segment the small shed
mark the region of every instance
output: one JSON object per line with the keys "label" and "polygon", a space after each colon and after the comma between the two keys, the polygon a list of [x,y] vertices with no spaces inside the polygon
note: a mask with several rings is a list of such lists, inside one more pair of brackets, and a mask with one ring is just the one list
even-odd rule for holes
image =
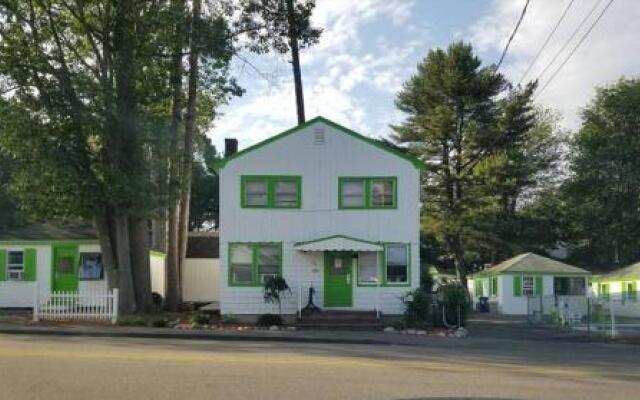
{"label": "small shed", "polygon": [[530,315],[533,309],[545,313],[558,306],[560,300],[568,307],[581,309],[585,306],[588,293],[588,279],[590,274],[587,270],[532,253],[523,253],[468,277],[468,287],[475,307],[481,297],[488,297],[492,311],[503,314],[520,315]]}

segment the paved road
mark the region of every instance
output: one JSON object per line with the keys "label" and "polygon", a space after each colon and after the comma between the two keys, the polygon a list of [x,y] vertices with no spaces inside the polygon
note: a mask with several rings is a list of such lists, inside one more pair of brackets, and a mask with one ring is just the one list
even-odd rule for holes
{"label": "paved road", "polygon": [[637,399],[640,393],[640,346],[585,343],[474,339],[459,340],[447,339],[435,340],[424,346],[372,346],[168,340],[17,336],[0,335],[0,396],[1,400],[58,399],[70,400],[117,399],[190,399],[418,399],[434,397],[524,399]]}

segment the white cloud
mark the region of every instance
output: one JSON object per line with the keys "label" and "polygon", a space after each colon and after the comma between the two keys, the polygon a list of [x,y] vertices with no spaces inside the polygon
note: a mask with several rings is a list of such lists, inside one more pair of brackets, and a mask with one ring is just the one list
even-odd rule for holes
{"label": "white cloud", "polygon": [[[370,104],[380,101],[379,97],[386,97],[389,103],[389,116],[393,111],[392,97],[415,67],[412,56],[413,52],[420,50],[426,34],[421,39],[405,42],[398,46],[387,39],[386,31],[392,26],[400,27],[410,18],[413,1],[401,0],[361,0],[356,2],[339,0],[320,0],[313,15],[314,24],[324,29],[319,45],[303,51],[301,56],[306,115],[308,119],[321,115],[366,134],[378,136],[385,133],[380,128],[385,115],[375,115]],[[295,125],[296,121],[295,100],[290,65],[283,56],[267,55],[253,58],[260,65],[275,72],[267,79],[244,65],[244,71],[240,71],[243,62],[237,62],[236,72],[243,72],[239,81],[248,91],[242,99],[232,99],[232,103],[223,109],[223,114],[210,134],[219,147],[224,137],[235,137],[239,139],[241,148],[248,146]],[[383,28],[376,37],[362,31],[377,23]]]}
{"label": "white cloud", "polygon": [[[611,6],[578,50],[538,99],[541,104],[561,111],[566,127],[574,129],[579,125],[579,111],[592,98],[595,86],[605,85],[623,76],[635,76],[640,70],[640,53],[636,51],[639,32],[637,22],[640,18],[640,2],[633,0],[616,0]],[[517,35],[512,43],[502,70],[512,81],[517,83],[570,0],[558,1],[531,1],[528,11]],[[522,9],[524,1],[494,0],[487,15],[468,30],[472,41],[480,51],[501,52]],[[525,80],[536,78],[598,0],[581,0],[574,2],[566,17]],[[554,71],[608,1],[602,1],[593,14],[565,51],[540,79],[541,86],[545,85]]]}

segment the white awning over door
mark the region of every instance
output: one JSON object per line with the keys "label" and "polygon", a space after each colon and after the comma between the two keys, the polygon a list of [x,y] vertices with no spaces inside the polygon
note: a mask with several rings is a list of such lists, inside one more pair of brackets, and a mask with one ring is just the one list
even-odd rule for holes
{"label": "white awning over door", "polygon": [[304,242],[299,242],[294,245],[294,248],[300,251],[306,252],[315,251],[343,251],[366,252],[375,252],[383,250],[383,246],[378,243],[350,237],[342,235],[337,235],[318,239]]}

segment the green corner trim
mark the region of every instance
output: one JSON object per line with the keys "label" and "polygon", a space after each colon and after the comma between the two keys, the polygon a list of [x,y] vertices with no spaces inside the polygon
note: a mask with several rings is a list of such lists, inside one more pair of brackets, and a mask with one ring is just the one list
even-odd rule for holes
{"label": "green corner trim", "polygon": [[219,168],[224,168],[228,162],[247,154],[252,151],[304,129],[315,123],[320,122],[324,123],[329,126],[345,133],[355,138],[363,141],[380,149],[403,159],[409,162],[415,167],[419,169],[426,169],[426,164],[421,160],[411,155],[401,152],[383,144],[327,119],[321,116],[318,116],[302,124],[275,135],[265,140],[236,153],[222,160],[218,164]]}

